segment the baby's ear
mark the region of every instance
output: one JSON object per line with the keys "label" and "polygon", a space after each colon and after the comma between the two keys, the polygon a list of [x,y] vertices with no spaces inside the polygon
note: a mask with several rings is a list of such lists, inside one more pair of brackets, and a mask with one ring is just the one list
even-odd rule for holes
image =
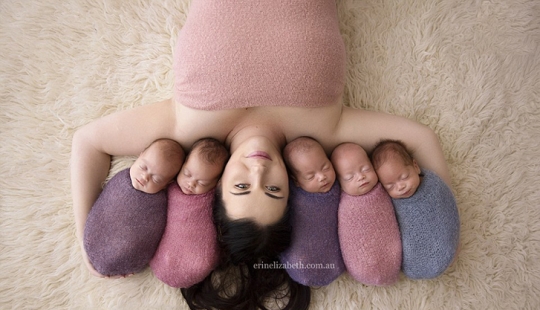
{"label": "baby's ear", "polygon": [[415,170],[418,174],[421,174],[421,170],[416,160],[414,158],[413,160],[413,166]]}
{"label": "baby's ear", "polygon": [[298,181],[297,180],[296,176],[292,174],[290,174],[290,177],[291,179],[297,187],[300,187],[300,185]]}

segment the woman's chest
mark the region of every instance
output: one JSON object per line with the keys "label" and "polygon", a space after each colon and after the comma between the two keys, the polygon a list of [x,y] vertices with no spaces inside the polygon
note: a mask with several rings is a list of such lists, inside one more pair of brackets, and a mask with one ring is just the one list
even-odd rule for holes
{"label": "woman's chest", "polygon": [[330,143],[341,114],[341,104],[336,104],[331,106],[315,108],[267,107],[260,107],[224,110],[212,111],[198,110],[179,105],[176,112],[177,119],[175,132],[176,140],[186,147],[188,147],[200,138],[212,137],[220,141],[225,142],[243,128],[251,126],[264,127],[283,135],[287,142],[302,136],[309,136],[314,138],[324,145]]}

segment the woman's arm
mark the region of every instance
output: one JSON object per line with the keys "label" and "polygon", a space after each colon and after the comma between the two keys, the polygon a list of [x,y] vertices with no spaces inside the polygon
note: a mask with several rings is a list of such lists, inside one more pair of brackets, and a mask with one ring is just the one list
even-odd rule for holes
{"label": "woman's arm", "polygon": [[445,158],[438,137],[430,128],[415,121],[402,117],[383,113],[343,107],[342,116],[336,132],[336,143],[349,142],[354,142],[359,144],[369,152],[382,139],[390,139],[401,140],[408,148],[421,167],[429,169],[438,174],[445,182],[449,186],[451,186],[451,180]]}
{"label": "woman's arm", "polygon": [[73,138],[71,160],[71,187],[77,237],[80,243],[85,263],[93,275],[100,276],[89,263],[83,245],[83,235],[87,216],[94,203],[101,192],[103,183],[108,175],[111,161],[111,155],[138,155],[145,147],[158,138],[171,138],[176,129],[175,110],[171,100],[157,103],[115,113],[87,124],[76,132]]}

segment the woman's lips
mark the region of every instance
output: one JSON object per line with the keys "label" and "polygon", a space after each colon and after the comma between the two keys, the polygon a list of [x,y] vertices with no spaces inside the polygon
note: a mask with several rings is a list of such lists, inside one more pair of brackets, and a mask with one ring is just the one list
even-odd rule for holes
{"label": "woman's lips", "polygon": [[271,159],[268,153],[261,151],[257,151],[250,153],[247,157],[247,158],[251,158],[262,159],[271,160]]}

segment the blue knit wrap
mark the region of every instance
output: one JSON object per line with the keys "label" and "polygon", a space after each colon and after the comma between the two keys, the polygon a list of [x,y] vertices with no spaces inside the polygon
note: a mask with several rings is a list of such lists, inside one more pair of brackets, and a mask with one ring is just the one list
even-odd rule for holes
{"label": "blue knit wrap", "polygon": [[401,233],[403,252],[402,270],[407,277],[414,279],[428,279],[436,277],[443,273],[452,262],[458,248],[460,223],[456,202],[450,188],[433,171],[423,170],[424,176],[420,185],[414,195],[408,198],[400,199],[392,199]]}

